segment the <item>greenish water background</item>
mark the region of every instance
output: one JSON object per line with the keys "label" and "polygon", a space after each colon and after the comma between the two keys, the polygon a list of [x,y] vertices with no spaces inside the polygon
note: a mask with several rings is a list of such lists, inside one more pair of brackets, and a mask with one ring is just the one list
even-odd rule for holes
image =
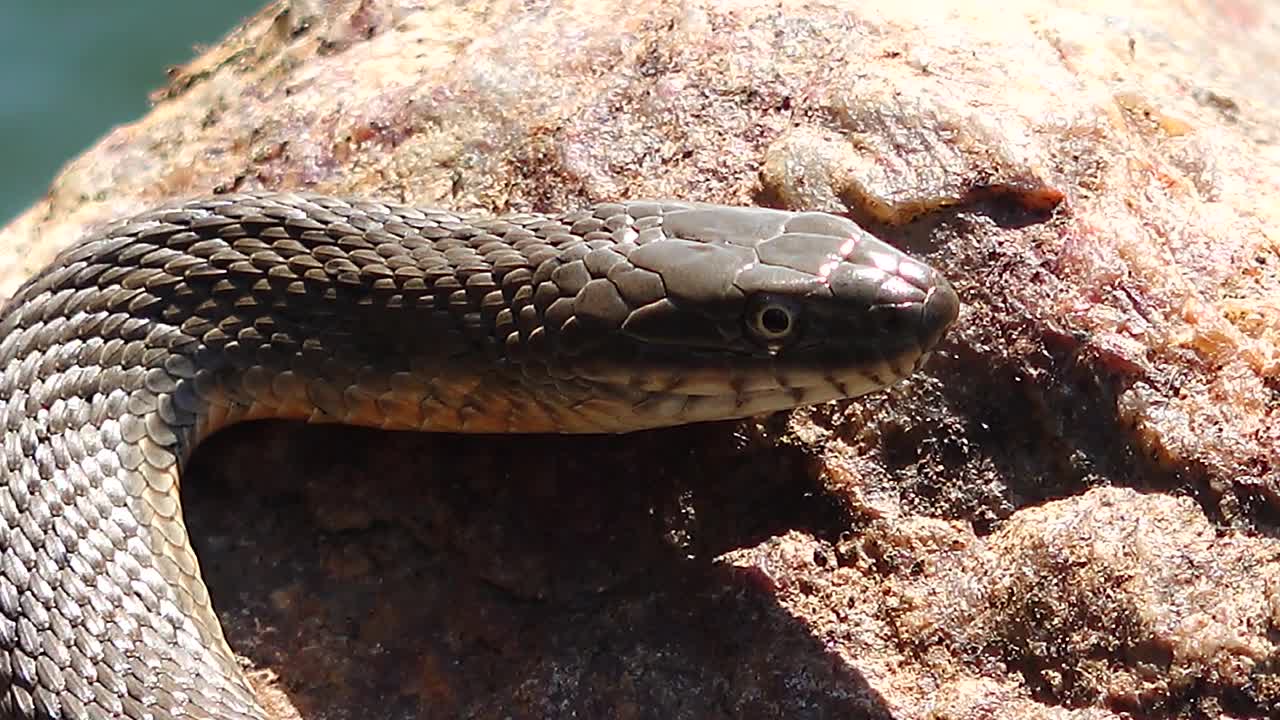
{"label": "greenish water background", "polygon": [[211,45],[265,4],[266,0],[127,0],[118,3],[99,0],[0,0],[0,227],[42,195],[60,168],[116,125],[137,119],[148,110],[147,93],[166,84],[165,69],[193,58],[195,44]]}

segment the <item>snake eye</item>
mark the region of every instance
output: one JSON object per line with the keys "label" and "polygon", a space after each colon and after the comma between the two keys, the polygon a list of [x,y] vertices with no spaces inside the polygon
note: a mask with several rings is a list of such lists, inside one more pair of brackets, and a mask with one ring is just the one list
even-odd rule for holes
{"label": "snake eye", "polygon": [[771,346],[778,346],[794,334],[798,325],[798,311],[792,304],[773,298],[767,298],[753,304],[748,311],[746,318],[747,327],[751,334],[760,341]]}

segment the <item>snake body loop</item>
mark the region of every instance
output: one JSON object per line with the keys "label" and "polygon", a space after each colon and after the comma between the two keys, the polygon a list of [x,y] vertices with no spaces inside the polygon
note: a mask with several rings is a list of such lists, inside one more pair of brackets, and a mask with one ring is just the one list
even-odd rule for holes
{"label": "snake body loop", "polygon": [[182,465],[200,439],[232,422],[269,417],[447,432],[616,432],[753,415],[870,392],[910,375],[958,314],[957,296],[939,274],[834,215],[668,202],[602,204],[576,213],[475,218],[441,211],[301,194],[237,194],[176,203],[111,225],[71,248],[19,290],[0,314],[0,715],[20,719],[184,718],[254,720],[266,717],[225,641],[186,533],[178,489]]}

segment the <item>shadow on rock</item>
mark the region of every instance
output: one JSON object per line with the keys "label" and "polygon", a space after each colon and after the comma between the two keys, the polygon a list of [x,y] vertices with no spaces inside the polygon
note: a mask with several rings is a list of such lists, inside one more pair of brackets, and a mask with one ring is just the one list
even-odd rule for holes
{"label": "shadow on rock", "polygon": [[856,671],[780,605],[774,591],[782,578],[716,561],[716,556],[798,529],[829,539],[848,526],[837,503],[817,490],[809,459],[801,450],[772,442],[766,426],[724,424],[616,437],[468,437],[263,423],[231,428],[203,445],[191,464],[185,495],[192,535],[231,645],[256,666],[259,691],[279,718],[363,718],[375,706],[380,718],[516,717],[726,718],[730,717],[889,718],[884,702]]}

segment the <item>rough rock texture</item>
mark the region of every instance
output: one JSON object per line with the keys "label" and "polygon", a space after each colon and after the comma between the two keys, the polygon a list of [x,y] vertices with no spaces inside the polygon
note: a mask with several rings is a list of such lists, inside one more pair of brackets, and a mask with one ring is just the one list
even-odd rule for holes
{"label": "rough rock texture", "polygon": [[233,427],[196,453],[184,489],[191,525],[229,634],[279,718],[892,718],[918,720],[1280,717],[1280,116],[1280,8],[1260,2],[989,4],[874,2],[561,2],[423,3],[404,0],[302,0],[274,5],[174,76],[149,115],[71,163],[43,201],[0,233],[4,293],[88,226],[169,198],[229,188],[304,188],[474,209],[561,208],[625,196],[667,196],[838,211],[949,271],[967,304],[959,326],[923,375],[876,397],[757,422],[602,438],[456,438],[273,424]]}

